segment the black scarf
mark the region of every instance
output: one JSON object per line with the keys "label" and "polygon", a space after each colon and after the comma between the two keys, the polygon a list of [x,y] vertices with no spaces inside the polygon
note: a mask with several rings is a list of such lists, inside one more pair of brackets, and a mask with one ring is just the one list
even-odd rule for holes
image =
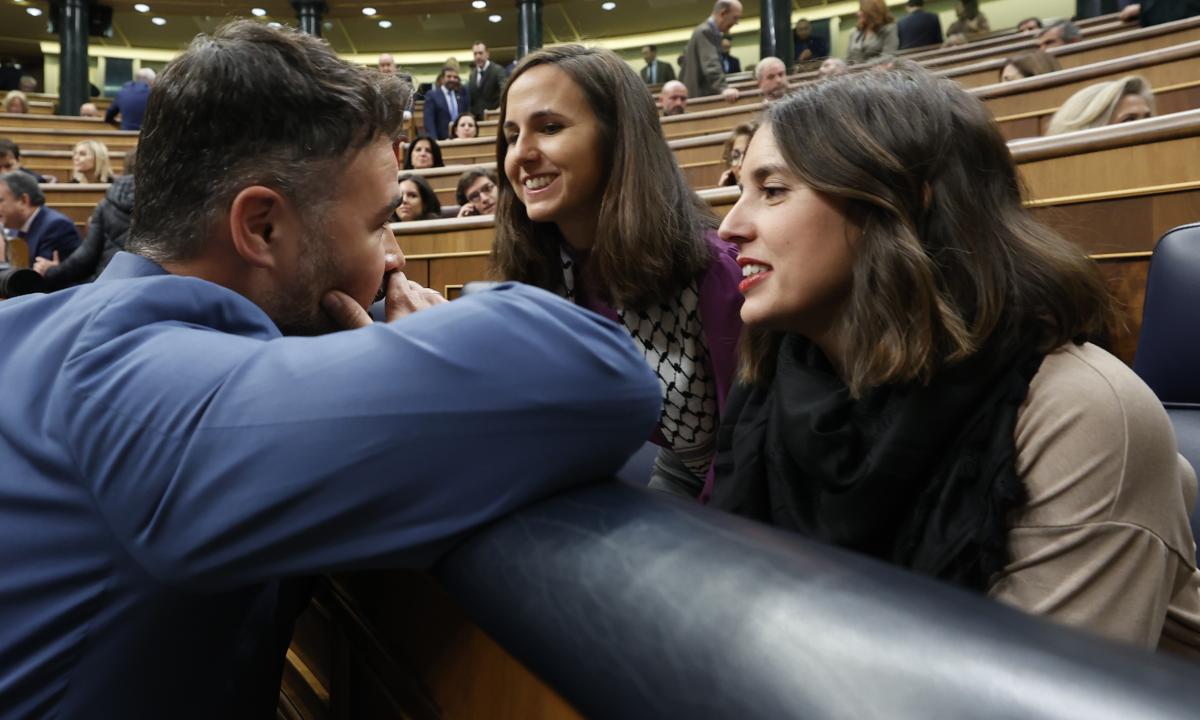
{"label": "black scarf", "polygon": [[788,335],[781,344],[775,377],[767,387],[737,386],[731,391],[720,431],[712,505],[891,562],[983,592],[1007,560],[1007,515],[1026,501],[1025,488],[1016,475],[1014,437],[1017,414],[1044,356],[1030,351],[1009,352],[987,347],[966,361],[940,371],[928,385],[912,383],[870,389],[856,402],[818,349],[800,336]]}

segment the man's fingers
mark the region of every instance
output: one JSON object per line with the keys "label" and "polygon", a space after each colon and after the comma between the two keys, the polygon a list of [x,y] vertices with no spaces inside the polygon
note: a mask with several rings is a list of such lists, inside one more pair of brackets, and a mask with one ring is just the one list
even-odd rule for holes
{"label": "man's fingers", "polygon": [[60,261],[59,253],[56,249],[52,253],[52,260],[53,264],[58,264]]}
{"label": "man's fingers", "polygon": [[372,320],[365,310],[347,294],[337,290],[330,290],[322,297],[321,304],[322,308],[337,325],[344,329],[353,329],[371,324]]}

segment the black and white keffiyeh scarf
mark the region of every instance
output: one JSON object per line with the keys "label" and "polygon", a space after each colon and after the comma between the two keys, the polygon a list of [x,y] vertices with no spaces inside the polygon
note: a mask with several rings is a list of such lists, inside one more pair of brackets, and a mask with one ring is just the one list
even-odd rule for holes
{"label": "black and white keffiyeh scarf", "polygon": [[[663,406],[659,424],[660,433],[682,463],[700,480],[706,476],[714,453],[718,418],[717,391],[708,363],[708,349],[704,338],[697,282],[693,281],[686,286],[673,301],[663,302],[640,311],[614,309],[615,313],[637,343],[647,361],[658,377],[663,395]],[[576,302],[575,260],[565,248],[561,248],[564,297]]]}

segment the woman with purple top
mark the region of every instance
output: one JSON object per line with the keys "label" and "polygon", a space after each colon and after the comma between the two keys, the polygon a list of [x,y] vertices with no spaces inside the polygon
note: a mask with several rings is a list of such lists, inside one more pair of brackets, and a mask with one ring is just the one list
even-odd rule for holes
{"label": "woman with purple top", "polygon": [[734,248],[715,237],[716,220],[708,206],[688,186],[662,134],[654,103],[637,74],[619,57],[607,50],[570,45],[540,51],[525,58],[510,78],[502,100],[496,166],[502,168],[492,260],[497,276],[548,288],[625,326],[660,378],[664,402],[660,422],[651,439],[661,447],[650,486],[697,497],[710,474],[719,415],[735,371],[741,297],[737,289],[741,276]]}

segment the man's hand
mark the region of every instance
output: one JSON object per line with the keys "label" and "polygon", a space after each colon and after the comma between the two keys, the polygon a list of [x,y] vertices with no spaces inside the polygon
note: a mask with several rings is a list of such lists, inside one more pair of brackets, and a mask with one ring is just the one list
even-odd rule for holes
{"label": "man's hand", "polygon": [[805,48],[801,53],[799,57],[799,61],[803,62],[808,60],[812,58],[813,56],[811,49]]}
{"label": "man's hand", "polygon": [[740,96],[740,92],[735,87],[728,87],[722,91],[722,95],[726,102],[732,103],[737,101]]}
{"label": "man's hand", "polygon": [[1134,3],[1126,6],[1120,11],[1119,18],[1122,22],[1131,22],[1137,20],[1140,14],[1140,3]]}
{"label": "man's hand", "polygon": [[52,253],[52,259],[48,259],[41,257],[37,257],[33,266],[33,270],[44,276],[49,269],[60,264],[59,252],[57,250]]}
{"label": "man's hand", "polygon": [[[390,322],[423,309],[447,302],[441,294],[410,280],[399,270],[388,276],[385,300],[385,320]],[[362,327],[372,323],[370,316],[355,300],[340,290],[330,290],[322,299],[321,303],[324,310],[336,324],[344,329],[352,329]]]}
{"label": "man's hand", "polygon": [[460,207],[457,217],[466,217],[478,215],[478,212],[473,203],[469,202]]}

